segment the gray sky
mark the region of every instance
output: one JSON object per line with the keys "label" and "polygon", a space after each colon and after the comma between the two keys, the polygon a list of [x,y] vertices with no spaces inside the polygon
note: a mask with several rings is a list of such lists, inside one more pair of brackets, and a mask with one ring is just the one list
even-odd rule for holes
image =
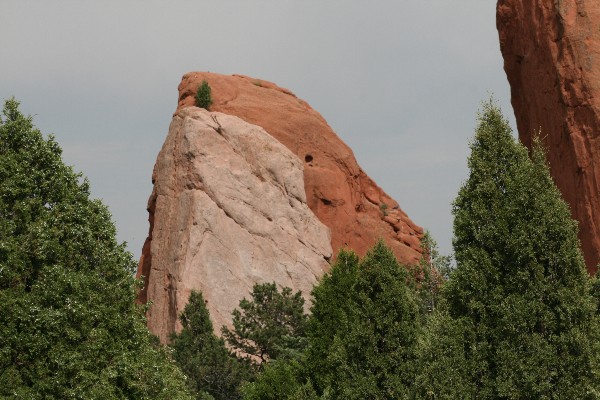
{"label": "gray sky", "polygon": [[117,226],[119,239],[127,241],[131,252],[138,258],[148,230],[146,203],[151,190],[151,172],[177,104],[177,87],[184,72],[207,71],[229,74],[238,73],[271,81],[291,90],[321,113],[341,138],[352,148],[361,166],[385,191],[395,198],[414,221],[432,232],[443,253],[451,252],[452,225],[451,204],[467,174],[468,143],[473,134],[479,104],[493,93],[514,128],[514,119],[495,26],[495,0],[426,0],[362,1],[346,0],[130,1],[56,1],[0,0],[0,99],[16,96],[24,112],[34,115],[34,122],[45,134],[53,133],[64,150],[65,161],[90,179],[94,196],[102,199],[110,208]]}

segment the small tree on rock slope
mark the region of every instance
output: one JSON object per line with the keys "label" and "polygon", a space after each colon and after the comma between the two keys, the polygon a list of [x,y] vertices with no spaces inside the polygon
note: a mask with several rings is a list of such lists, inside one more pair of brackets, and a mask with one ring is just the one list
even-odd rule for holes
{"label": "small tree on rock slope", "polygon": [[211,89],[207,81],[203,80],[200,86],[198,87],[195,99],[196,106],[208,110],[213,103],[211,93]]}

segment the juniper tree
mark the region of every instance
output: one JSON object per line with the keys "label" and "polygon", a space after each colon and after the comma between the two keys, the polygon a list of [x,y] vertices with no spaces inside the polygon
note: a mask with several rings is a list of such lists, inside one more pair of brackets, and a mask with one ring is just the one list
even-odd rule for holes
{"label": "juniper tree", "polygon": [[435,317],[423,342],[423,369],[419,379],[420,395],[424,398],[447,399],[598,399],[598,329],[593,299],[589,293],[589,282],[577,237],[577,224],[571,219],[569,210],[552,181],[542,148],[538,140],[531,153],[514,139],[510,127],[497,106],[490,102],[483,105],[468,162],[470,173],[454,203],[454,250],[456,268],[443,290],[448,307]]}
{"label": "juniper tree", "polygon": [[207,111],[213,103],[211,93],[211,89],[207,81],[203,80],[201,84],[198,88],[195,98],[196,107],[205,108]]}
{"label": "juniper tree", "polygon": [[148,332],[142,310],[135,305],[136,285],[133,275],[136,263],[123,244],[117,243],[110,213],[100,201],[90,199],[89,183],[62,162],[60,145],[51,137],[46,139],[18,109],[19,103],[12,99],[6,101],[0,121],[0,397],[36,399],[190,399],[185,386],[184,377]]}
{"label": "juniper tree", "polygon": [[226,349],[223,339],[217,337],[214,333],[208,310],[201,292],[192,291],[188,303],[179,317],[182,327],[181,333],[171,335],[171,343],[174,359],[188,378],[188,382],[196,394],[198,399],[203,399],[207,394],[216,400],[233,400],[241,398],[239,388],[243,382],[251,380],[252,374],[248,363],[238,359]]}
{"label": "juniper tree", "polygon": [[360,262],[353,253],[343,252],[337,257],[337,262],[314,290],[314,300],[310,325],[306,365],[308,370],[307,374],[315,385],[318,393],[334,399],[408,399],[412,394],[412,385],[415,377],[417,361],[416,346],[422,327],[424,316],[421,309],[421,302],[416,292],[413,277],[405,266],[399,265],[393,253],[380,241]]}

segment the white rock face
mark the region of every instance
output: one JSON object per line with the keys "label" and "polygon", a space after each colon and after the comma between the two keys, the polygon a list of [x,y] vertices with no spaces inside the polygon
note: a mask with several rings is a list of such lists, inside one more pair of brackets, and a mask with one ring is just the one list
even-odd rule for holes
{"label": "white rock face", "polygon": [[302,291],[306,299],[312,287],[329,267],[328,260],[332,254],[329,229],[321,223],[307,206],[303,178],[303,163],[291,152],[261,128],[247,123],[237,117],[188,106],[174,114],[167,138],[158,156],[153,175],[154,189],[149,204],[151,215],[151,240],[146,243],[138,274],[146,276],[146,286],[140,298],[152,302],[148,316],[150,330],[166,343],[169,333],[180,329],[177,317],[185,305],[192,289],[203,291],[217,333],[221,326],[231,324],[231,312],[243,297],[248,297],[254,283],[272,282]]}

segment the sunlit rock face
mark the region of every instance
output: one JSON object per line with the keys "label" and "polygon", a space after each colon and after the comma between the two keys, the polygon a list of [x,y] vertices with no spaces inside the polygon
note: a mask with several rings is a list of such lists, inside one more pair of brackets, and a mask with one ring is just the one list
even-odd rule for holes
{"label": "sunlit rock face", "polygon": [[153,175],[154,189],[149,201],[150,235],[145,244],[137,276],[145,276],[146,284],[139,297],[140,302],[152,302],[147,315],[150,330],[166,343],[170,333],[180,328],[177,317],[187,302],[191,290],[202,290],[216,330],[231,323],[231,311],[237,307],[240,299],[247,296],[255,283],[274,282],[309,295],[312,287],[328,268],[332,252],[329,230],[314,214],[307,205],[303,178],[303,161],[261,128],[233,116],[194,107],[185,107],[176,112],[171,123],[168,136],[158,156]]}
{"label": "sunlit rock face", "polygon": [[360,168],[351,150],[335,133],[320,114],[288,90],[266,81],[238,75],[231,76],[202,72],[193,72],[184,75],[179,87],[179,110],[194,105],[194,97],[199,85],[206,79],[212,89],[213,104],[211,110],[237,116],[250,123],[260,126],[300,158],[304,164],[304,183],[308,206],[330,230],[334,255],[343,247],[351,248],[361,256],[380,239],[384,240],[402,263],[416,264],[421,256],[420,240],[424,231],[410,219],[395,200],[390,197]]}
{"label": "sunlit rock face", "polygon": [[[145,276],[145,285],[138,298],[141,303],[152,302],[147,317],[149,328],[165,342],[171,332],[179,328],[177,317],[185,305],[192,289],[202,290],[216,329],[231,323],[231,313],[241,298],[247,296],[255,283],[273,282],[302,291],[307,298],[313,285],[329,267],[329,262],[341,248],[348,247],[362,256],[380,239],[384,240],[402,263],[416,264],[421,256],[420,242],[423,232],[378,185],[373,182],[358,165],[351,150],[334,132],[319,114],[289,91],[269,82],[242,76],[228,76],[210,73],[189,73],[184,76],[180,85],[178,107],[170,127],[168,136],[157,159],[153,176],[154,188],[148,204],[150,231],[144,246],[137,276]],[[211,86],[213,103],[209,111],[195,107],[194,98],[198,87],[205,79]]]}
{"label": "sunlit rock face", "polygon": [[526,146],[531,147],[533,137],[541,130],[541,137],[546,146],[552,175],[565,200],[569,203],[573,217],[579,221],[582,246],[588,270],[595,273],[600,257],[600,20],[600,1],[499,0],[497,4],[497,25],[505,69],[511,88],[512,98],[520,139]]}

